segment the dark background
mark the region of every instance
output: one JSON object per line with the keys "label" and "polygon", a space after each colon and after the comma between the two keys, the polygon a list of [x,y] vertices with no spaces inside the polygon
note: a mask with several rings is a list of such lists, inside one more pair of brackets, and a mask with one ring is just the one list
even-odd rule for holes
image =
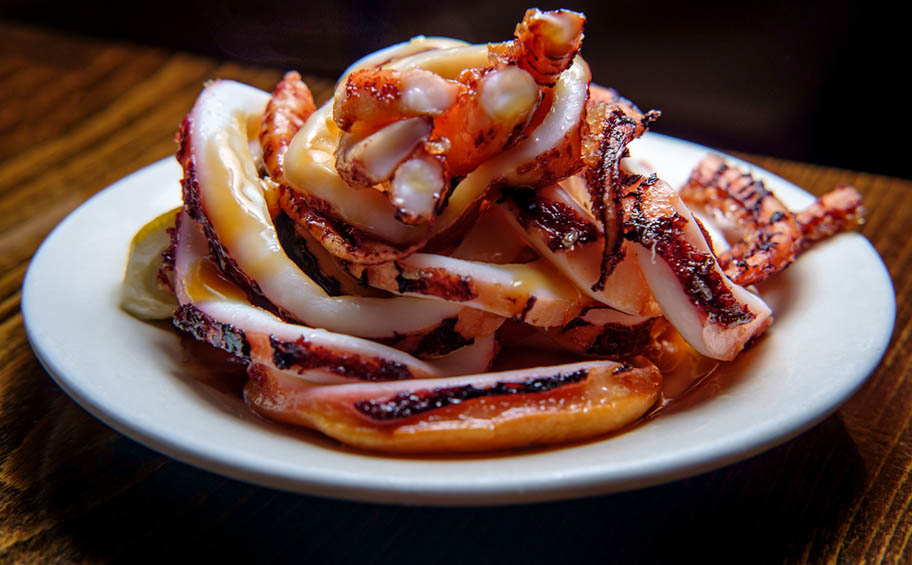
{"label": "dark background", "polygon": [[[896,9],[877,2],[844,1],[803,3],[772,0],[765,3],[641,1],[618,0],[598,2],[565,2],[560,6],[584,11],[588,17],[583,53],[591,65],[596,82],[613,86],[644,109],[657,108],[664,112],[655,130],[725,149],[749,151],[804,161],[912,178],[904,137],[912,122],[907,111],[909,62],[908,29]],[[209,2],[198,0],[105,4],[95,0],[60,5],[49,1],[0,0],[0,18],[67,30],[80,34],[149,44],[334,77],[353,60],[369,52],[418,34],[451,36],[474,42],[507,40],[531,1],[421,1],[378,3],[349,0],[314,2]],[[559,6],[538,3],[542,9]]]}

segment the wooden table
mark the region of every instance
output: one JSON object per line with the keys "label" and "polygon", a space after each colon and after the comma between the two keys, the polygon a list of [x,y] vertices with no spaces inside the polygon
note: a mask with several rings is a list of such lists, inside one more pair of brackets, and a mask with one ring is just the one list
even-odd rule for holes
{"label": "wooden table", "polygon": [[[269,90],[281,74],[277,69],[252,68],[182,54],[113,43],[96,43],[0,22],[0,386],[0,561],[151,560],[162,558],[217,558],[324,562],[530,560],[535,562],[664,560],[690,554],[741,561],[911,561],[912,500],[912,384],[905,381],[912,359],[910,345],[912,182],[752,155],[742,156],[819,195],[838,182],[852,183],[863,193],[870,212],[862,233],[871,240],[890,269],[899,306],[893,339],[879,367],[854,397],[821,425],[778,448],[744,462],[680,482],[617,495],[528,506],[455,509],[386,506],[330,500],[275,491],[227,479],[169,459],[105,427],[63,394],[35,359],[27,341],[20,310],[21,284],[30,258],[44,237],[66,214],[96,192],[137,168],[174,153],[173,131],[207,78],[228,76]],[[314,81],[317,98],[328,97],[329,81]]]}

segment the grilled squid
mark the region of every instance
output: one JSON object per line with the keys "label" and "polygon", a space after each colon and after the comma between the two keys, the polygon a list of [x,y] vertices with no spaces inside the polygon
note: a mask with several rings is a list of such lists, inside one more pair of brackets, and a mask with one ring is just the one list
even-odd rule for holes
{"label": "grilled squid", "polygon": [[453,452],[495,450],[527,445],[544,445],[585,439],[621,429],[640,418],[658,399],[662,379],[656,367],[641,357],[628,362],[600,361],[447,378],[315,387],[265,365],[251,364],[244,397],[253,409],[268,418],[295,425],[310,427],[357,447],[394,452]]}
{"label": "grilled squid", "polygon": [[556,79],[569,65],[578,52],[582,43],[585,18],[582,14],[567,10],[558,10],[543,12],[537,9],[529,9],[515,29],[515,40],[489,46],[491,58],[501,65],[515,65],[529,72],[540,85],[554,85]]}
{"label": "grilled squid", "polygon": [[[642,359],[621,363],[607,361],[498,373],[485,373],[495,353],[493,337],[434,362],[424,362],[396,349],[354,337],[283,322],[271,314],[248,303],[243,292],[219,273],[217,265],[209,257],[207,239],[200,225],[182,213],[177,226],[174,271],[175,289],[179,304],[174,324],[201,340],[227,351],[248,363],[249,380],[244,397],[256,411],[276,420],[312,427],[353,445],[388,451],[475,451],[582,439],[618,429],[639,418],[657,400],[661,378],[653,365]],[[467,376],[441,378],[455,373]]]}
{"label": "grilled squid", "polygon": [[495,349],[493,337],[481,340],[471,348],[435,362],[425,362],[396,349],[367,340],[346,335],[286,322],[267,311],[250,304],[244,291],[223,275],[209,254],[208,241],[201,225],[182,213],[178,222],[174,255],[174,285],[179,307],[174,317],[175,324],[200,340],[231,353],[245,361],[262,365],[319,383],[334,383],[364,380],[378,381],[436,377],[485,370],[492,362]]}
{"label": "grilled squid", "polygon": [[[581,440],[624,429],[657,410],[721,361],[733,360],[773,322],[769,306],[747,287],[785,267],[811,243],[859,224],[863,211],[857,190],[841,186],[802,211],[791,212],[756,180],[711,155],[696,168],[680,194],[655,175],[634,175],[627,144],[645,133],[660,113],[644,112],[613,90],[592,85],[589,66],[579,54],[585,17],[574,12],[528,10],[509,41],[481,46],[443,38],[417,38],[362,58],[343,73],[330,100],[318,105],[298,73],[288,72],[270,94],[230,81],[209,82],[181,126],[178,134],[183,203],[158,275],[177,297],[174,325],[197,339],[234,355],[247,367],[246,401],[254,411],[276,421],[312,428],[352,446],[390,452],[472,452]],[[733,247],[717,256],[708,233],[684,201],[730,223]],[[667,387],[662,371],[678,384]]]}
{"label": "grilled squid", "polygon": [[[330,103],[317,110],[291,143],[285,168],[289,186],[303,195],[303,200],[313,200],[346,225],[400,248],[422,240],[424,224],[407,225],[399,221],[407,215],[380,190],[368,191],[357,188],[393,174],[392,185],[399,166],[418,156],[423,164],[410,168],[429,189],[421,194],[430,195],[423,210],[433,201],[441,214],[435,218],[433,233],[441,233],[465,217],[493,184],[528,182],[545,184],[563,179],[578,168],[579,129],[588,92],[589,68],[580,58],[574,59],[547,94],[551,105],[526,132],[522,126],[532,118],[531,112],[538,100],[538,90],[511,68],[473,73],[470,69],[487,67],[487,51],[481,45],[420,53],[390,63],[387,68],[371,71],[374,78],[389,74],[397,77],[392,104],[400,114],[406,105],[401,80],[420,71],[437,73],[443,79],[454,80],[462,74],[462,95],[447,111],[435,116],[445,103],[426,110],[424,117],[410,116],[418,110],[408,110],[402,121],[416,120],[403,125],[390,124],[339,152],[339,139],[351,144],[351,133],[340,128],[338,124],[358,130],[357,111],[347,112],[346,108],[376,108],[341,87],[336,94],[343,99],[336,121]],[[397,147],[399,157],[367,168],[363,143],[370,138],[370,145]],[[489,122],[496,123],[495,133],[472,151],[466,151],[467,132],[485,132],[492,131]],[[444,186],[441,180],[455,172],[466,175],[454,187]],[[342,155],[346,176],[359,182],[349,184],[337,170],[338,157]],[[394,199],[416,193],[390,187],[386,190]],[[446,189],[446,207],[441,206],[439,190]],[[351,253],[341,258],[364,263]],[[356,72],[347,79],[354,82],[363,77]],[[422,128],[421,123],[430,124],[430,132]],[[430,161],[447,164],[440,169]],[[438,98],[428,94],[418,99]],[[352,172],[351,164],[360,165]],[[446,161],[436,159],[446,154]]]}
{"label": "grilled squid", "polygon": [[498,211],[503,219],[542,256],[574,282],[583,293],[602,304],[634,316],[657,316],[661,312],[651,293],[638,264],[631,253],[621,248],[623,256],[609,275],[603,288],[595,290],[592,283],[600,278],[600,268],[604,246],[604,234],[595,218],[565,191],[559,183],[537,190],[522,187],[505,189],[493,208]]}
{"label": "grilled squid", "polygon": [[248,144],[257,127],[269,97],[266,93],[231,81],[218,81],[207,86],[181,127],[179,159],[184,169],[183,187],[185,207],[190,216],[202,224],[221,269],[273,305],[286,316],[318,327],[364,337],[390,338],[404,334],[429,332],[446,320],[455,318],[467,339],[489,335],[499,326],[500,318],[458,305],[407,298],[390,299],[350,296],[331,297],[289,258],[281,245]]}
{"label": "grilled squid", "polygon": [[739,284],[753,284],[786,267],[794,260],[800,246],[801,230],[793,214],[764,186],[763,182],[755,179],[749,174],[729,166],[719,155],[711,154],[706,156],[694,170],[689,180],[681,190],[682,196],[689,201],[709,208],[731,222],[740,233],[741,239],[729,250],[720,254],[719,261],[729,277]]}
{"label": "grilled squid", "polygon": [[847,185],[838,185],[831,191],[822,196],[809,206],[795,214],[796,220],[801,228],[802,236],[799,246],[799,252],[807,249],[814,244],[839,233],[856,228],[864,223],[864,209],[861,195],[854,187]]}
{"label": "grilled squid", "polygon": [[664,315],[694,349],[705,356],[722,360],[733,360],[750,340],[764,331],[772,321],[770,308],[756,295],[732,282],[722,270],[713,254],[705,232],[674,189],[656,177],[629,176],[625,179],[619,197],[622,208],[624,238],[631,242],[646,280]]}
{"label": "grilled squid", "polygon": [[730,165],[719,155],[709,154],[699,163],[681,190],[681,196],[694,205],[701,206],[723,221],[723,225],[735,234],[732,248],[720,254],[719,260],[727,275],[740,284],[756,284],[790,265],[799,254],[813,244],[833,235],[857,227],[862,223],[863,211],[860,194],[850,186],[840,185],[804,210],[793,213],[765,187],[763,181]]}

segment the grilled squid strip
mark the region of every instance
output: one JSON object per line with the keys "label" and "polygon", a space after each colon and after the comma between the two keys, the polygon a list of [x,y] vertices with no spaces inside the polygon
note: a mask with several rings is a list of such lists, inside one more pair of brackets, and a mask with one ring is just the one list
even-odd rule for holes
{"label": "grilled squid strip", "polygon": [[311,92],[297,72],[289,71],[274,89],[261,120],[259,136],[265,166],[272,180],[277,183],[284,183],[284,158],[290,141],[316,108]]}
{"label": "grilled squid strip", "polygon": [[177,242],[175,248],[175,292],[180,306],[175,315],[175,324],[199,339],[233,354],[246,361],[269,366],[290,376],[321,384],[369,380],[397,380],[415,378],[431,378],[486,370],[497,350],[493,335],[482,338],[460,351],[434,362],[425,362],[399,350],[364,339],[285,322],[268,312],[250,304],[243,291],[223,276],[208,254],[207,238],[198,223],[183,213],[178,223]]}
{"label": "grilled squid strip", "polygon": [[516,65],[530,73],[540,85],[552,86],[560,74],[570,65],[580,48],[583,37],[584,14],[567,10],[557,10],[542,12],[536,8],[526,10],[523,20],[516,26],[514,33],[516,39],[498,44],[490,44],[489,49],[492,59],[503,65]]}
{"label": "grilled squid strip", "polygon": [[[270,176],[263,181],[265,188],[276,188],[266,192],[270,213],[275,218],[282,209],[288,214],[308,233],[319,240],[324,247],[334,250],[335,254],[347,260],[362,263],[380,262],[406,255],[415,249],[399,249],[378,241],[368,240],[352,245],[353,233],[350,229],[344,234],[332,219],[322,214],[321,210],[329,210],[329,206],[317,198],[293,192],[286,185],[284,175],[284,156],[292,139],[315,109],[313,98],[297,72],[291,72],[286,74],[274,90],[262,119],[259,137],[265,167]],[[252,145],[252,151],[258,149]]]}
{"label": "grilled squid strip", "polygon": [[408,226],[396,220],[397,207],[381,192],[374,190],[363,190],[349,186],[337,172],[335,154],[341,132],[332,117],[332,100],[316,110],[292,140],[285,161],[285,172],[290,188],[310,199],[315,199],[321,202],[326,212],[360,230],[396,246],[407,246],[427,239],[427,230],[422,226]]}
{"label": "grilled squid strip", "polygon": [[534,326],[546,327],[564,324],[592,302],[574,285],[545,261],[539,260],[524,264],[491,264],[426,253],[416,253],[398,261],[372,266],[350,265],[350,272],[371,286],[399,294],[431,298],[463,304],[501,316],[519,320]]}
{"label": "grilled squid strip", "polygon": [[[406,248],[406,253],[426,241],[429,234],[425,225],[408,226],[396,219],[398,209],[385,194],[375,190],[364,190],[348,185],[335,169],[336,153],[342,132],[333,119],[333,99],[315,111],[290,143],[285,163],[285,172],[290,188],[322,213],[367,235],[375,237],[395,247]],[[422,69],[436,73],[445,78],[453,78],[464,68],[486,65],[487,59],[486,46],[467,46],[428,50],[404,57],[397,57],[398,53],[406,51],[407,43],[400,52],[395,50],[390,53],[392,60],[383,67],[395,70]],[[358,261],[357,250],[346,249],[341,243],[328,248],[342,259]],[[337,89],[344,89],[347,82],[348,73],[339,82]],[[384,260],[391,260],[392,249],[383,249]],[[366,65],[359,65],[354,70],[366,68]],[[338,91],[334,98],[340,98]]]}
{"label": "grilled squid strip", "polygon": [[311,325],[361,337],[384,338],[403,334],[428,332],[446,319],[457,317],[470,338],[487,336],[499,326],[499,319],[455,305],[412,298],[387,299],[352,297],[331,297],[295,265],[281,247],[263,192],[262,185],[248,147],[248,139],[258,132],[259,118],[268,99],[267,93],[230,81],[218,81],[206,87],[185,122],[180,156],[184,171],[185,202],[188,208],[211,228],[210,243],[221,249],[254,288],[288,315]]}
{"label": "grilled squid strip", "polygon": [[701,205],[734,224],[741,233],[741,240],[735,243],[732,248],[719,255],[719,261],[730,278],[739,284],[745,285],[754,284],[783,269],[793,262],[801,246],[802,231],[794,216],[774,194],[765,188],[763,181],[728,165],[720,155],[710,154],[703,158],[680,191],[683,198],[696,205]]}
{"label": "grilled squid strip", "polygon": [[524,189],[505,190],[504,195],[493,207],[505,221],[545,259],[571,280],[581,291],[594,300],[633,316],[656,316],[662,314],[645,282],[641,269],[631,253],[626,253],[608,277],[603,290],[593,290],[591,282],[599,278],[604,236],[596,220],[557,183],[538,190]]}
{"label": "grilled squid strip", "polygon": [[833,190],[823,195],[808,207],[796,213],[795,217],[802,231],[802,237],[798,252],[803,252],[814,244],[839,233],[857,228],[864,223],[864,208],[861,195],[854,187],[847,185],[837,185]]}
{"label": "grilled squid strip", "polygon": [[[529,133],[525,140],[483,163],[465,177],[454,189],[443,212],[437,219],[433,231],[440,232],[453,225],[480,199],[491,184],[501,181],[512,184],[556,182],[571,172],[578,162],[578,135],[588,90],[590,76],[588,65],[578,57],[571,66],[561,74],[554,89],[554,99],[550,109],[541,123]],[[324,201],[335,216],[354,227],[396,245],[418,242],[423,234],[418,226],[407,226],[396,220],[396,209],[381,192],[353,189],[336,173],[334,156],[341,131],[333,120],[331,102],[316,111],[293,139],[285,160],[286,176],[292,188]],[[445,70],[452,72],[461,65],[483,66],[473,64],[487,56],[483,45],[423,53],[397,61],[390,68],[421,68],[437,72],[446,77]]]}
{"label": "grilled squid strip", "polygon": [[526,71],[511,66],[504,68],[470,68],[461,73],[457,80],[448,80],[433,72],[418,67],[404,70],[377,68],[358,71],[349,76],[345,88],[337,91],[333,113],[336,124],[345,132],[340,138],[336,154],[336,170],[351,187],[368,187],[382,183],[391,201],[397,208],[397,220],[409,224],[431,223],[445,205],[451,188],[450,177],[463,177],[483,162],[495,156],[516,139],[524,134],[542,98],[542,90]]}
{"label": "grilled squid strip", "polygon": [[651,363],[639,357],[625,364],[612,361],[597,361],[440,379],[314,387],[264,365],[252,364],[249,369],[250,380],[245,389],[245,399],[253,409],[268,418],[295,425],[311,427],[348,444],[368,449],[396,452],[460,452],[493,450],[580,440],[615,431],[632,424],[654,405],[660,394],[661,375]]}
{"label": "grilled squid strip", "polygon": [[623,236],[631,241],[646,280],[665,316],[691,346],[705,356],[722,360],[733,360],[752,338],[763,332],[772,321],[770,308],[757,296],[734,283],[722,272],[697,221],[672,187],[653,176],[648,178],[630,177],[626,179],[620,195],[623,212]]}
{"label": "grilled squid strip", "polygon": [[[175,290],[181,305],[174,319],[177,326],[204,341],[228,351],[247,361],[249,378],[244,397],[253,409],[274,420],[313,428],[349,444],[372,449],[401,452],[478,451],[584,439],[619,429],[641,417],[658,399],[662,379],[656,367],[641,359],[624,364],[604,361],[494,373],[482,373],[494,356],[493,337],[434,363],[423,362],[397,350],[362,339],[311,328],[289,324],[246,302],[242,291],[221,276],[207,253],[207,239],[200,226],[185,214],[180,218],[175,255]],[[470,373],[467,377],[438,378],[453,372]],[[372,381],[368,387],[351,381]]]}
{"label": "grilled squid strip", "polygon": [[525,140],[485,162],[470,173],[456,186],[446,208],[435,224],[435,232],[441,232],[456,223],[485,193],[494,184],[513,186],[541,186],[557,182],[572,173],[579,166],[579,135],[591,77],[588,64],[578,56],[571,66],[560,75],[554,88],[554,99],[551,107],[542,122],[530,132]]}
{"label": "grilled squid strip", "polygon": [[621,160],[628,154],[627,145],[645,132],[653,121],[659,116],[659,112],[651,111],[644,114],[633,104],[619,96],[616,90],[590,86],[590,99],[587,105],[586,115],[581,143],[581,159],[585,166],[584,176],[589,192],[590,208],[603,227],[604,241],[599,273],[592,286],[593,290],[603,290],[607,279],[623,256],[622,241],[618,227],[622,213],[617,198],[620,182],[624,177],[621,167]]}

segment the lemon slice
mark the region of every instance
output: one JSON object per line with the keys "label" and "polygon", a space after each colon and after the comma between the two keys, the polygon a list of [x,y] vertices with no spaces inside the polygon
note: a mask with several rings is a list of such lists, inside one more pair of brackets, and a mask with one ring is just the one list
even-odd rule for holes
{"label": "lemon slice", "polygon": [[180,208],[176,208],[157,217],[145,225],[136,233],[131,241],[125,275],[121,289],[120,307],[135,317],[146,320],[169,319],[178,305],[174,294],[160,285],[157,275],[162,262],[162,253],[170,244],[171,240],[167,229],[174,226],[175,218]]}

